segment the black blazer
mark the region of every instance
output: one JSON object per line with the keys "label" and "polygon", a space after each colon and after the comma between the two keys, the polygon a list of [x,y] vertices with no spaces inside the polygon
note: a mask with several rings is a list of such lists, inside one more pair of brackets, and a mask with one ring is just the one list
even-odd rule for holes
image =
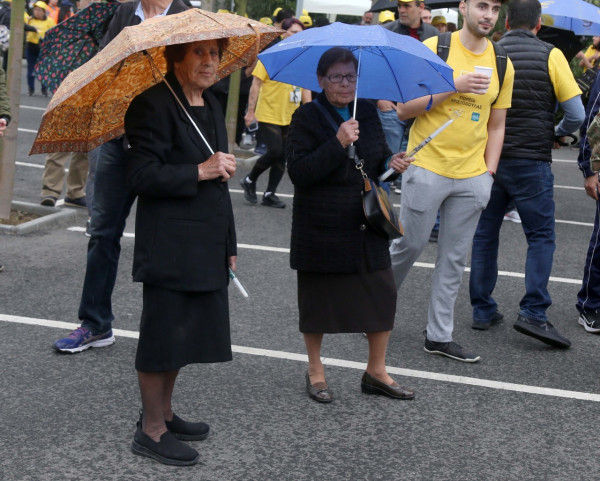
{"label": "black blazer", "polygon": [[[286,157],[289,176],[294,186],[293,212],[290,261],[292,268],[305,271],[338,273],[357,272],[364,254],[368,268],[371,271],[390,267],[388,240],[377,234],[368,224],[363,212],[361,193],[364,187],[362,176],[336,137],[336,132],[315,104],[311,102],[300,107],[293,116],[286,145]],[[360,139],[355,143],[359,158],[364,159],[364,171],[373,179],[385,171],[385,163],[391,153],[388,147],[376,109],[366,100],[358,100],[357,117],[360,127]],[[318,98],[320,103],[327,108],[338,125],[342,123],[342,119],[321,92]],[[349,106],[352,113],[353,103]]]}
{"label": "black blazer", "polygon": [[[227,185],[219,179],[199,182],[197,165],[210,157],[210,152],[163,82],[148,89],[133,100],[125,116],[125,133],[130,146],[127,162],[127,181],[131,191],[139,196],[136,217],[133,280],[179,291],[212,291],[228,284],[228,257],[236,254],[236,239],[232,206]],[[228,143],[225,123],[220,105],[212,93],[205,91],[203,96],[214,117],[216,140],[213,150],[227,152]],[[165,76],[189,112],[190,107],[174,74],[170,73]],[[203,125],[198,125],[206,136]]]}
{"label": "black blazer", "polygon": [[[132,2],[124,2],[118,7],[109,24],[100,44],[100,48],[104,48],[107,44],[119,34],[124,27],[137,25],[142,20],[134,14],[140,2],[138,1],[134,1]],[[173,1],[166,15],[181,13],[189,8],[180,0],[173,0]]]}

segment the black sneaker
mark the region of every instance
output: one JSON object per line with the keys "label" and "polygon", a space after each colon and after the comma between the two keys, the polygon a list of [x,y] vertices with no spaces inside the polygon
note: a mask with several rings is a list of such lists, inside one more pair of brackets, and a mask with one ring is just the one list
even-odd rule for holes
{"label": "black sneaker", "polygon": [[600,333],[600,313],[596,311],[592,312],[585,312],[581,313],[579,317],[578,322],[581,326],[583,326],[586,331],[592,333]]}
{"label": "black sneaker", "polygon": [[485,322],[478,321],[474,320],[471,327],[477,330],[486,330],[495,325],[501,323],[504,317],[503,314],[498,311],[496,311],[490,320]]}
{"label": "black sneaker", "polygon": [[160,438],[160,442],[156,442],[142,431],[141,425],[138,422],[138,427],[135,433],[133,443],[132,441],[131,450],[134,454],[148,457],[156,460],[164,464],[178,466],[190,466],[198,463],[199,457],[199,453],[194,449],[178,440],[170,431],[166,431]]}
{"label": "black sneaker", "polygon": [[549,321],[540,321],[526,318],[519,313],[517,320],[513,326],[515,330],[526,335],[533,337],[551,346],[562,348],[567,348],[571,346],[571,342],[559,333]]}
{"label": "black sneaker", "polygon": [[442,355],[453,359],[465,362],[474,363],[479,361],[482,357],[467,351],[462,347],[453,341],[444,343],[431,341],[426,338],[425,340],[424,349],[427,353]]}
{"label": "black sneaker", "polygon": [[74,199],[67,197],[64,198],[64,205],[69,206],[81,208],[86,208],[87,206],[86,201],[86,197],[84,196],[76,199]]}
{"label": "black sneaker", "polygon": [[265,206],[276,208],[285,208],[286,204],[279,199],[274,193],[270,193],[272,194],[264,195],[261,204]]}
{"label": "black sneaker", "polygon": [[208,424],[201,422],[191,422],[183,420],[174,413],[172,421],[165,421],[166,427],[177,439],[189,441],[203,440],[207,438],[211,429]]}
{"label": "black sneaker", "polygon": [[244,196],[247,201],[253,204],[257,204],[256,187],[256,182],[251,182],[247,176],[240,180],[240,183],[244,191]]}

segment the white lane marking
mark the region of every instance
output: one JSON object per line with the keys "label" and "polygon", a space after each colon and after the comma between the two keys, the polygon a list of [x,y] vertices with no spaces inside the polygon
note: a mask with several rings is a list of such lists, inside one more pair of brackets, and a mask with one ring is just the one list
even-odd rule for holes
{"label": "white lane marking", "polygon": [[37,134],[39,132],[36,130],[27,129],[21,128],[17,128],[18,132],[33,133]]}
{"label": "white lane marking", "polygon": [[46,108],[38,107],[34,106],[30,106],[20,105],[20,108],[23,109],[28,109],[35,110],[46,111]]}
{"label": "white lane marking", "polygon": [[[245,249],[283,253],[289,253],[291,249],[285,248],[268,246],[244,244],[238,243],[237,247]],[[581,279],[572,279],[552,276],[549,280],[555,282],[581,285]],[[520,278],[524,278],[526,274],[517,272],[503,271],[499,271],[498,274],[500,276]],[[415,262],[413,266],[424,268],[433,269],[436,265],[432,263]],[[85,228],[73,226],[66,229],[73,232],[85,232]],[[129,233],[124,233],[122,236],[134,238],[136,235]],[[466,266],[465,271],[470,273],[470,268]]]}
{"label": "white lane marking", "polygon": [[555,162],[568,163],[577,163],[577,160],[563,159],[554,159],[551,161]]}
{"label": "white lane marking", "polygon": [[[437,381],[516,392],[565,398],[600,402],[600,394],[526,385],[462,376],[387,366],[388,373],[402,376]],[[237,353],[262,357],[297,361],[307,363],[309,358],[304,354],[294,353],[274,350],[232,345],[232,350]],[[31,318],[4,314],[0,314],[0,321],[22,324],[56,328],[67,330],[73,330],[77,328],[78,324],[52,320]],[[365,370],[365,363],[333,358],[322,358],[322,364],[358,370]],[[112,329],[115,336],[135,339],[139,338],[139,332],[119,329]]]}
{"label": "white lane marking", "polygon": [[44,169],[45,166],[40,164],[36,164],[23,162],[18,161],[14,163],[16,164],[15,165],[35,168]]}
{"label": "white lane marking", "polygon": [[571,190],[585,190],[585,188],[584,187],[574,186],[555,185],[554,185],[554,188],[564,189]]}

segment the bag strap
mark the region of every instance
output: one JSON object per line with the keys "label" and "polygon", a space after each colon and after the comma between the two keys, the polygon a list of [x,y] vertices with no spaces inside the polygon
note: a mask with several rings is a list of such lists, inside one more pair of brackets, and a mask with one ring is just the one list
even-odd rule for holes
{"label": "bag strap", "polygon": [[314,99],[312,103],[316,105],[335,132],[337,132],[339,128],[339,126],[335,121],[328,110],[325,107],[318,99]]}

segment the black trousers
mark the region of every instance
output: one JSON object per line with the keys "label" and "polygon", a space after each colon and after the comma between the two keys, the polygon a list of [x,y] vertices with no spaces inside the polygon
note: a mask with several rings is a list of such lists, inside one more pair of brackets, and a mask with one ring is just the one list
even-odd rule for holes
{"label": "black trousers", "polygon": [[264,192],[275,192],[285,172],[285,144],[289,130],[289,126],[282,126],[261,122],[259,122],[259,130],[262,142],[264,142],[267,148],[267,152],[257,160],[255,165],[248,176],[251,181],[255,182],[262,173],[270,168],[268,184]]}

